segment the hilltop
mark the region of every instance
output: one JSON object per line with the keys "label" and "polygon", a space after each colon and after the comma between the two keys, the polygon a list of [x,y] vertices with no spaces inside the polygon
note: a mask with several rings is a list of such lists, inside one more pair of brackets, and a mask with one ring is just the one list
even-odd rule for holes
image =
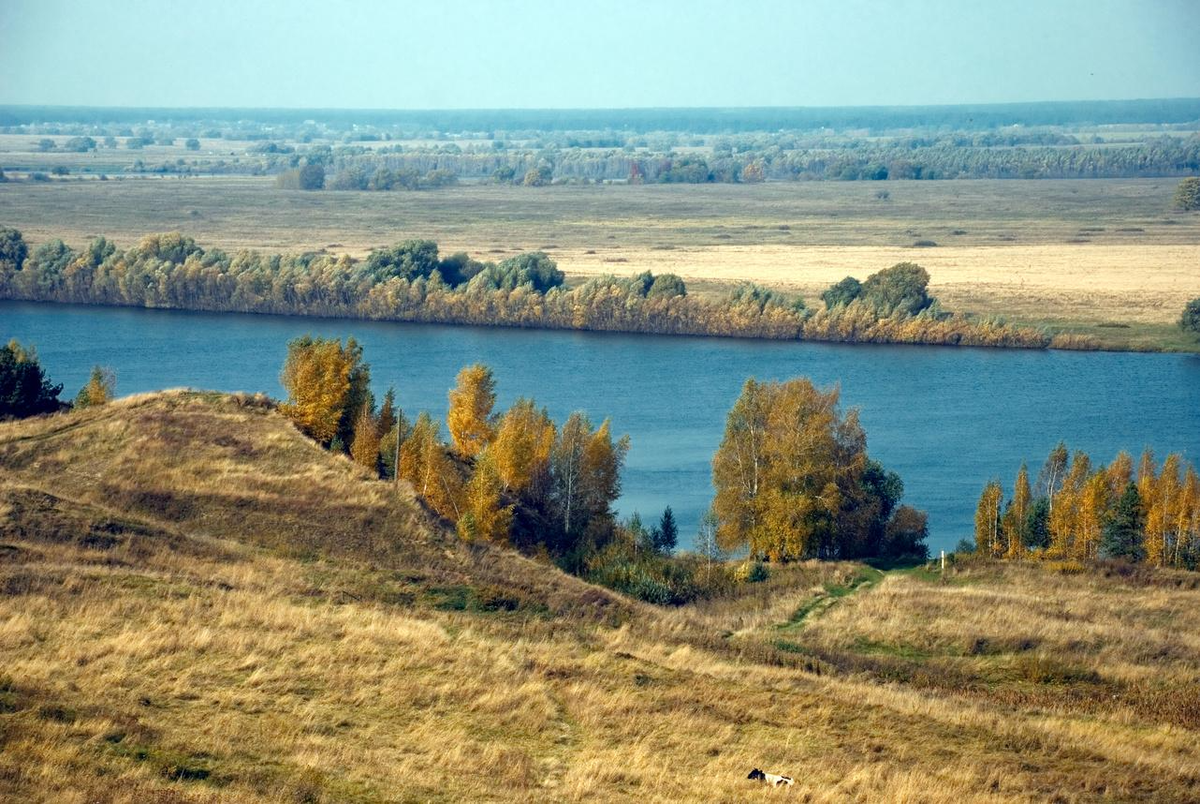
{"label": "hilltop", "polygon": [[107,801],[739,800],[776,794],[744,779],[753,766],[796,777],[795,800],[995,801],[1194,800],[1200,795],[1200,575],[1106,567],[1065,574],[1046,566],[981,564],[884,572],[858,564],[809,562],[774,568],[769,579],[723,598],[671,609],[637,603],[510,550],[463,543],[404,486],[383,482],[303,437],[263,398],[175,391],[0,426],[0,799]]}

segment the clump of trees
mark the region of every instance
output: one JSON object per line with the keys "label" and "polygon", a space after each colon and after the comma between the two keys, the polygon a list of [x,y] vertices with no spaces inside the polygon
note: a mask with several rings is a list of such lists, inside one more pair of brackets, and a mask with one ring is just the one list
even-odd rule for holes
{"label": "clump of trees", "polygon": [[[763,579],[765,572],[742,573],[725,561],[725,550],[712,538],[701,538],[696,553],[677,556],[678,526],[670,506],[648,527],[637,514],[620,522],[612,508],[621,490],[621,472],[629,446],[628,436],[614,437],[609,420],[596,425],[580,411],[558,424],[533,399],[519,398],[505,411],[495,411],[495,382],[491,370],[479,364],[462,368],[450,393],[445,440],[440,423],[423,411],[411,423],[396,406],[395,392],[390,388],[378,406],[369,390],[370,370],[356,341],[305,337],[290,342],[281,377],[289,398],[279,407],[302,431],[382,479],[407,482],[429,509],[452,525],[461,539],[507,546],[554,561],[562,568],[597,583],[656,604],[676,604],[730,590],[734,585]],[[890,494],[899,495],[898,477],[880,478]],[[923,540],[924,514],[915,525]]]}
{"label": "clump of trees", "polygon": [[587,556],[613,539],[617,525],[612,505],[620,493],[620,473],[628,447],[628,437],[614,438],[607,420],[596,426],[581,412],[573,413],[560,427],[532,400],[520,399],[506,412],[495,413],[494,381],[490,369],[480,364],[463,368],[450,395],[449,442],[442,440],[440,425],[423,412],[410,424],[395,407],[395,394],[390,390],[378,408],[369,389],[370,369],[357,342],[305,337],[290,342],[281,378],[289,398],[280,408],[301,430],[332,450],[346,452],[352,460],[383,478],[406,480],[435,513],[452,523],[465,541],[485,541],[548,553],[569,569],[580,572]]}
{"label": "clump of trees", "polygon": [[0,346],[0,420],[28,417],[57,411],[64,407],[58,397],[62,390],[62,384],[51,384],[39,362],[34,348],[23,346],[14,339],[4,346]]}
{"label": "clump of trees", "polygon": [[1200,177],[1193,176],[1183,179],[1178,186],[1173,200],[1176,208],[1186,211],[1200,210]]}
{"label": "clump of trees", "polygon": [[1184,332],[1200,337],[1200,296],[1188,302],[1183,311],[1179,323],[1180,327]]}
{"label": "clump of trees", "polygon": [[63,388],[62,384],[52,384],[41,366],[34,348],[23,346],[15,339],[0,348],[0,420],[17,419],[73,409],[82,409],[106,404],[114,398],[116,393],[116,374],[110,369],[99,366],[94,367],[87,382],[80,390],[72,403],[59,399]]}
{"label": "clump of trees", "polygon": [[994,479],[985,485],[978,504],[975,519],[976,553],[994,558],[1012,559],[1033,558],[1085,561],[1107,558],[1149,563],[1154,566],[1196,569],[1200,559],[1200,477],[1193,466],[1176,453],[1168,455],[1159,467],[1148,449],[1135,467],[1131,455],[1123,451],[1108,465],[1094,465],[1087,454],[1078,450],[1072,455],[1063,442],[1053,448],[1032,485],[1025,465],[1018,472],[1010,499],[1006,502],[1000,481]]}
{"label": "clump of trees", "polygon": [[63,302],[340,317],[438,323],[845,342],[904,343],[1045,348],[1051,342],[1043,331],[1010,326],[996,319],[977,320],[943,311],[928,291],[928,274],[922,267],[906,262],[872,275],[863,282],[845,279],[826,292],[822,309],[809,309],[802,300],[748,282],[734,288],[723,299],[709,300],[688,295],[684,281],[675,275],[597,276],[572,289],[563,286],[563,274],[546,254],[534,251],[495,263],[477,261],[462,253],[442,258],[435,242],[414,239],[373,252],[364,260],[321,252],[287,255],[207,250],[179,233],[148,235],[126,251],[99,237],[78,252],[56,239],[29,252],[20,233],[5,229],[0,235],[0,298]]}
{"label": "clump of trees", "polygon": [[715,536],[720,547],[726,551],[748,549],[751,558],[782,562],[809,558],[842,559],[873,557],[925,559],[926,555],[927,516],[899,502],[904,492],[901,479],[868,456],[865,435],[855,410],[841,413],[837,388],[822,392],[806,379],[762,383],[750,378],[728,416],[724,437],[713,461]]}

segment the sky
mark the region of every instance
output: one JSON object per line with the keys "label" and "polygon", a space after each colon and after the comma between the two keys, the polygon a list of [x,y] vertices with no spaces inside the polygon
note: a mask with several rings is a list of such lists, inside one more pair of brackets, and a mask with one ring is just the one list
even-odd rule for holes
{"label": "sky", "polygon": [[727,0],[603,0],[550,2],[546,0],[357,0],[123,0],[0,0],[0,103],[115,106],[431,109],[905,105],[1185,97],[1200,97],[1200,0]]}

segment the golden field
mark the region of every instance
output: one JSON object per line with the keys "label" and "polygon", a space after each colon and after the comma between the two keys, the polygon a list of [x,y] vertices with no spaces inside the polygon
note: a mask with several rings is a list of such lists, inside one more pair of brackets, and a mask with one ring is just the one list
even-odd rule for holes
{"label": "golden field", "polygon": [[[303,438],[263,399],[172,391],[37,420],[0,424],[0,799],[95,802],[403,801],[742,801],[747,800],[964,802],[1194,801],[1200,794],[1200,577],[1183,573],[983,564],[882,572],[859,565],[810,563],[774,568],[770,579],[725,598],[669,610],[636,603],[504,549],[461,543],[417,503],[410,490],[376,480]],[[795,788],[775,792],[744,779],[752,766],[793,775]]]}

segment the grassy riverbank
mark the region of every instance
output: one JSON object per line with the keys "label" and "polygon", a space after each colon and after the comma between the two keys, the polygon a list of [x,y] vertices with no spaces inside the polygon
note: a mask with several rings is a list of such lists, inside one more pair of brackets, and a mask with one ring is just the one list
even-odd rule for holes
{"label": "grassy riverbank", "polygon": [[1194,800],[1200,788],[1200,704],[1196,701],[1200,596],[1195,575],[1144,570],[1126,575],[1102,568],[1062,575],[1045,566],[975,564],[948,570],[878,571],[855,564],[795,563],[721,598],[669,609],[639,604],[504,549],[464,545],[419,506],[408,487],[387,484],[309,442],[260,400],[211,394],[166,393],[120,401],[105,407],[0,426],[0,797],[28,800],[177,801],[615,800],[734,801],[769,793],[744,780],[751,766],[791,774],[808,800],[1033,801]]}

